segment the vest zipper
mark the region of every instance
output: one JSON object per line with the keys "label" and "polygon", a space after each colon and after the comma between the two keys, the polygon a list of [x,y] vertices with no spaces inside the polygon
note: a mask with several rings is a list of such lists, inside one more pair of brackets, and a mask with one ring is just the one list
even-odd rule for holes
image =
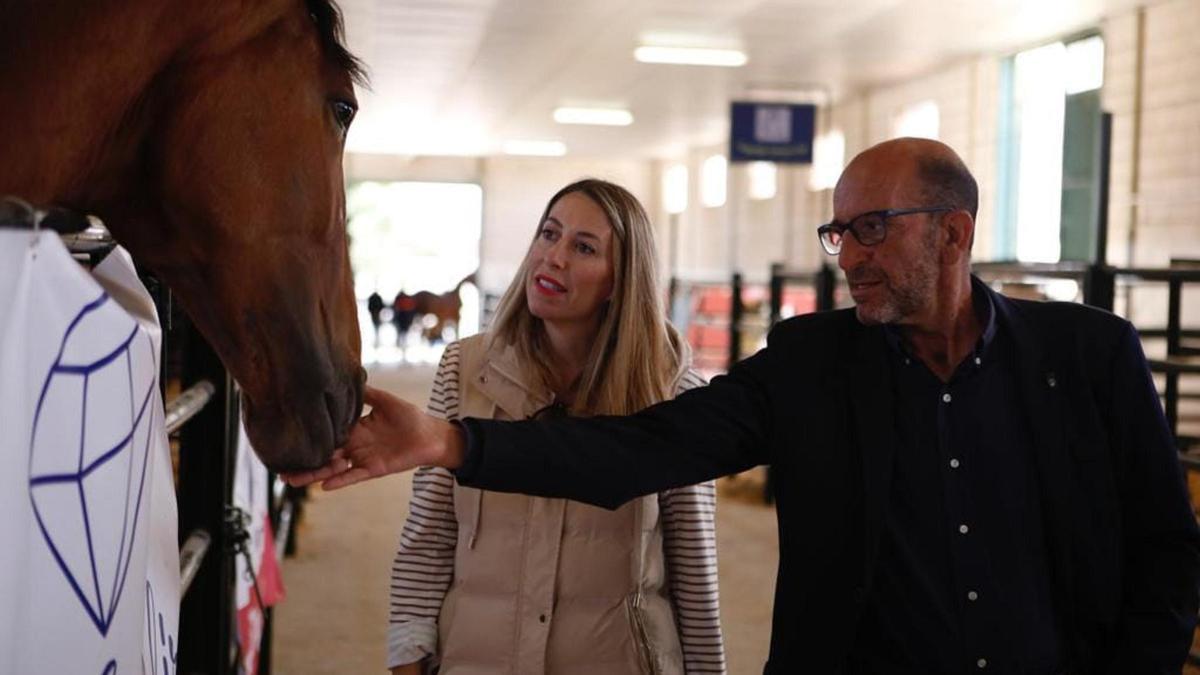
{"label": "vest zipper", "polygon": [[638,650],[644,662],[645,672],[651,675],[659,675],[659,671],[656,666],[642,613],[642,595],[639,590],[630,598],[631,616],[634,624],[636,641]]}
{"label": "vest zipper", "polygon": [[476,490],[475,499],[475,512],[471,527],[468,544],[468,550],[474,549],[479,528],[482,510],[482,501],[483,495],[482,490]]}

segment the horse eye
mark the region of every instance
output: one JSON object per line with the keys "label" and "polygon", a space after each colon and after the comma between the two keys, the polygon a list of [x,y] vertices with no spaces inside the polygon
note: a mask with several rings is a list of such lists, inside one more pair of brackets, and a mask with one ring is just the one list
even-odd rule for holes
{"label": "horse eye", "polygon": [[353,104],[344,100],[336,100],[331,103],[336,120],[343,131],[348,129],[357,111],[357,107]]}

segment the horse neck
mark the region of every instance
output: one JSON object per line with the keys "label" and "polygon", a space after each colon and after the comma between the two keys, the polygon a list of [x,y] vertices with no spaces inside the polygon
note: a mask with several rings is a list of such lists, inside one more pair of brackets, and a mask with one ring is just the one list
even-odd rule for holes
{"label": "horse neck", "polygon": [[0,49],[12,50],[14,58],[0,57],[0,137],[20,163],[0,163],[0,191],[12,192],[39,203],[88,201],[83,197],[90,177],[98,172],[100,159],[111,154],[101,146],[111,144],[131,102],[136,100],[162,59],[153,54],[152,31],[161,24],[152,2],[103,2],[63,3],[17,2],[16,20],[0,22]]}
{"label": "horse neck", "polygon": [[144,183],[135,176],[146,136],[154,117],[152,90],[156,79],[169,72],[172,62],[186,58],[184,50],[202,44],[232,12],[241,12],[242,2],[193,2],[189,0],[90,0],[86,2],[47,2],[38,0],[7,7],[0,25],[0,147],[20,162],[0,162],[0,194],[15,194],[38,204],[59,204],[104,215],[105,206],[132,202],[141,196],[128,194],[129,186]]}
{"label": "horse neck", "polygon": [[463,285],[469,282],[474,284],[475,278],[475,273],[471,273],[465,277],[460,280],[455,286],[452,292],[457,295],[461,289]]}

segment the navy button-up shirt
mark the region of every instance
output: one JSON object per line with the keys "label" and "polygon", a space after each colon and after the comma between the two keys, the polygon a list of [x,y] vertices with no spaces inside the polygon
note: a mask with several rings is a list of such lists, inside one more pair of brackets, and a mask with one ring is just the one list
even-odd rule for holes
{"label": "navy button-up shirt", "polygon": [[1057,672],[1062,650],[1051,597],[1050,571],[1030,429],[1018,394],[1013,341],[997,323],[989,295],[975,288],[975,309],[985,328],[975,348],[945,383],[907,352],[898,330],[889,328],[895,407],[896,447],[890,501],[872,585],[865,602],[854,651],[854,672],[948,674],[1001,672],[1043,675]]}

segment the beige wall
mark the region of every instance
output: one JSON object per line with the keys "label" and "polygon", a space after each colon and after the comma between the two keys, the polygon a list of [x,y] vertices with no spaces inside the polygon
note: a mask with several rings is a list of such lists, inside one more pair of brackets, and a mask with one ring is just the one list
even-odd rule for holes
{"label": "beige wall", "polygon": [[651,162],[630,160],[592,160],[586,159],[497,157],[483,160],[481,178],[484,194],[484,208],[480,279],[482,290],[498,294],[507,287],[526,252],[546,203],[560,188],[579,178],[592,177],[608,180],[626,187],[653,213],[657,209],[658,189],[651,181]]}
{"label": "beige wall", "polygon": [[994,234],[993,224],[996,163],[996,139],[1000,56],[971,58],[911,80],[881,87],[839,100],[827,110],[832,128],[841,130],[846,138],[846,160],[872,145],[891,138],[894,121],[903,108],[926,101],[936,102],[939,112],[939,139],[957,150],[979,182],[981,191],[977,234],[974,252],[976,259],[989,259],[993,256]]}
{"label": "beige wall", "polygon": [[[831,216],[830,191],[810,191],[807,167],[780,168],[777,197],[760,201],[749,200],[744,166],[731,165],[725,206],[711,208],[700,206],[700,168],[705,157],[728,152],[724,143],[690,148],[678,157],[656,161],[559,158],[403,159],[359,155],[347,159],[349,177],[471,181],[483,185],[485,209],[481,279],[486,291],[502,290],[518,264],[546,199],[563,184],[587,174],[622,182],[643,200],[656,224],[664,274],[668,274],[670,218],[660,204],[662,173],[673,163],[685,163],[689,170],[689,205],[679,217],[678,274],[685,279],[725,279],[736,269],[753,281],[766,280],[770,264],[778,261],[809,270],[823,260],[813,230]],[[1106,44],[1104,108],[1114,113],[1108,260],[1113,265],[1163,266],[1172,257],[1200,258],[1200,54],[1194,39],[1200,32],[1200,1],[1166,0],[1104,19],[1099,26]],[[1000,63],[1008,54],[977,55],[911,79],[849,94],[822,109],[817,118],[819,131],[841,130],[846,139],[846,158],[890,136],[894,118],[904,107],[930,99],[939,105],[940,138],[958,150],[980,182],[981,200],[974,257],[983,260],[994,258],[997,124]],[[1156,290],[1135,294],[1132,306],[1118,305],[1139,323],[1161,321],[1164,303]],[[1185,316],[1200,324],[1200,299],[1189,300]]]}
{"label": "beige wall", "polygon": [[[1195,36],[1200,29],[1200,3],[1195,0],[1170,0],[1108,18],[1101,27],[1107,44],[1103,106],[1114,114],[1110,194],[1108,262],[1117,266],[1162,267],[1172,258],[1200,258],[1200,85],[1200,51],[1195,44]],[[1159,286],[1120,295],[1117,309],[1140,325],[1163,325],[1166,317],[1166,292]],[[1184,320],[1192,326],[1200,325],[1200,289],[1190,288],[1184,295]]]}

